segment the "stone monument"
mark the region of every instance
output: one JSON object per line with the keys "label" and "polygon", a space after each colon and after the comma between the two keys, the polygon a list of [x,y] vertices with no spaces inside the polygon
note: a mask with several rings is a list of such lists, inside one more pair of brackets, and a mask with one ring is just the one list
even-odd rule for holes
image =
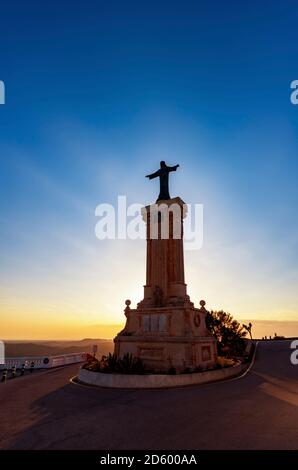
{"label": "stone monument", "polygon": [[144,287],[144,298],[138,304],[136,309],[132,309],[130,300],[125,300],[126,307],[124,311],[126,318],[126,324],[124,328],[114,339],[115,347],[115,354],[120,357],[127,353],[139,358],[143,361],[147,369],[153,372],[167,372],[174,369],[178,373],[187,370],[193,371],[199,368],[205,369],[212,368],[216,361],[216,341],[210,334],[206,327],[205,320],[207,312],[205,308],[205,301],[200,300],[200,308],[196,308],[187,294],[187,288],[184,275],[183,220],[187,214],[186,205],[180,197],[170,198],[168,184],[168,176],[170,171],[175,171],[180,166],[168,167],[164,162],[160,162],[160,170],[146,177],[151,179],[156,177],[160,178],[160,194],[155,204],[144,207],[142,213],[146,226],[147,251],[146,260],[146,283]]}

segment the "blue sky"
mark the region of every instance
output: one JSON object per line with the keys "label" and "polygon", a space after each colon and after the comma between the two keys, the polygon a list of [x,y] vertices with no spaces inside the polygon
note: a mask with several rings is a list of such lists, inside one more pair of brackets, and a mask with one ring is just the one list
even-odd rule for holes
{"label": "blue sky", "polygon": [[229,310],[238,317],[287,320],[298,319],[297,279],[297,234],[298,107],[290,103],[290,82],[298,78],[297,60],[298,46],[297,33],[298,7],[295,1],[263,1],[107,2],[95,1],[75,2],[14,2],[0,6],[0,78],[6,85],[6,104],[0,108],[0,300],[6,321],[6,336],[27,324],[31,329],[52,322],[62,328],[71,323],[92,324],[122,321],[123,300],[130,296],[135,303],[143,295],[145,246],[142,242],[100,242],[94,237],[95,207],[102,202],[115,203],[118,194],[126,194],[129,202],[151,203],[157,197],[157,182],[145,180],[144,175],[156,169],[161,158],[171,165],[181,163],[171,182],[171,194],[180,196],[187,202],[204,203],[204,245],[202,250],[186,255],[186,271],[190,292],[196,303],[204,296],[209,306]]}

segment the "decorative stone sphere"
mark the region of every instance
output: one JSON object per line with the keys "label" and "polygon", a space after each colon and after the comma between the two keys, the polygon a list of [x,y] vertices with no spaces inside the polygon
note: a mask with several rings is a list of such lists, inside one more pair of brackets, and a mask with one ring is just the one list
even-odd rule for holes
{"label": "decorative stone sphere", "polygon": [[127,299],[125,302],[126,305],[129,306],[130,306],[131,302],[131,300]]}
{"label": "decorative stone sphere", "polygon": [[199,303],[201,307],[204,307],[206,304],[207,303],[203,300],[202,299]]}

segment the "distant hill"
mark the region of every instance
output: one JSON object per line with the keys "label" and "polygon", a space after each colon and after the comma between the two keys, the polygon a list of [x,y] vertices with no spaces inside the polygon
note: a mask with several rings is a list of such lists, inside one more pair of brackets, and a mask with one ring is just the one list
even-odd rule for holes
{"label": "distant hill", "polygon": [[112,340],[98,339],[88,339],[90,338],[78,341],[35,341],[29,342],[27,341],[23,342],[19,341],[15,342],[11,341],[5,343],[5,355],[8,357],[31,356],[49,356],[79,352],[92,352],[92,347],[96,344],[98,348],[98,352],[97,355],[99,356],[113,352],[114,345]]}

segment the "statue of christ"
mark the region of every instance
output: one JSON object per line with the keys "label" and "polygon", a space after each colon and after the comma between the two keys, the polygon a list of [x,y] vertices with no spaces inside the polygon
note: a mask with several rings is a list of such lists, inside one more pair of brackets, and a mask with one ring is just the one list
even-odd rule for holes
{"label": "statue of christ", "polygon": [[176,165],[172,167],[166,165],[165,161],[161,161],[160,164],[160,169],[153,173],[149,175],[146,175],[147,178],[152,179],[158,177],[159,177],[160,183],[160,192],[157,201],[162,200],[166,200],[170,199],[169,190],[169,173],[176,170],[179,166],[179,164]]}

